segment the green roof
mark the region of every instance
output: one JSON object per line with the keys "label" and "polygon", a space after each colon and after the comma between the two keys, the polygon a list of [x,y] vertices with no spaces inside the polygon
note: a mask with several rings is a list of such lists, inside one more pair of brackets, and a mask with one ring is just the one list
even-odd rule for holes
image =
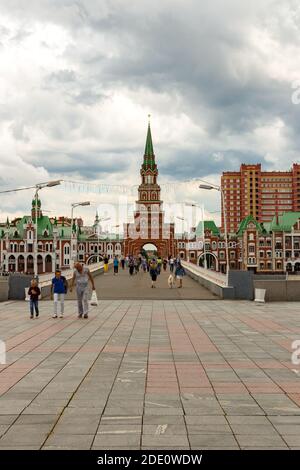
{"label": "green roof", "polygon": [[300,212],[286,212],[281,215],[278,216],[278,225],[277,222],[277,218],[275,215],[270,225],[270,231],[291,231],[292,227],[293,227],[300,217]]}
{"label": "green roof", "polygon": [[[219,236],[220,234],[220,232],[214,221],[204,221],[204,230],[208,230],[211,231],[214,236]],[[196,236],[201,237],[203,234],[203,221],[200,221],[197,226],[196,231]]]}
{"label": "green roof", "polygon": [[145,148],[144,159],[143,167],[145,168],[149,168],[153,169],[155,165],[155,159],[153,147],[151,131],[150,123],[149,121],[148,128],[146,142]]}
{"label": "green roof", "polygon": [[238,236],[243,235],[244,231],[247,229],[248,225],[250,222],[254,223],[258,231],[262,233],[265,233],[266,231],[265,227],[257,222],[252,215],[249,215],[241,221],[237,234]]}
{"label": "green roof", "polygon": [[153,157],[154,155],[152,139],[150,123],[149,122],[148,127],[147,136],[145,148],[145,156],[149,157]]}
{"label": "green roof", "polygon": [[[53,227],[51,222],[48,216],[43,216],[38,219],[38,238],[42,239],[43,238],[48,238],[53,237]],[[9,226],[9,235],[10,239],[14,239],[18,238],[25,239],[24,229],[24,225],[26,225],[31,217],[29,216],[24,216],[19,220],[18,220],[15,226]],[[46,229],[49,234],[45,237],[44,235]],[[33,226],[35,225],[35,221],[33,221]],[[15,235],[16,232],[18,232],[18,236]]]}

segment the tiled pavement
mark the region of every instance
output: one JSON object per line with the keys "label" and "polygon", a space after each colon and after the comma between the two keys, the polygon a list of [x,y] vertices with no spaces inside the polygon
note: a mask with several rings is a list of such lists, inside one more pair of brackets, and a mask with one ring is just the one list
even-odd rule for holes
{"label": "tiled pavement", "polygon": [[27,310],[28,306],[23,302],[0,304],[0,339],[7,341],[7,365],[0,365],[0,449],[158,449],[235,449],[300,448],[300,367],[291,363],[291,342],[300,338],[300,303],[279,303],[260,305],[248,302],[182,300],[160,301],[102,300],[99,307],[92,309],[89,320],[77,319],[75,301],[67,302],[65,319],[50,319],[52,307],[50,302],[41,302],[41,318],[30,321]]}

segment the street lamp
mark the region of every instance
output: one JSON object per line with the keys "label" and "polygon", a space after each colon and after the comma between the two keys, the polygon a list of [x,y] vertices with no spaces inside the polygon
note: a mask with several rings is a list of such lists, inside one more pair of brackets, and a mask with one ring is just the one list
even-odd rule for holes
{"label": "street lamp", "polygon": [[99,237],[100,239],[99,226],[100,222],[102,222],[107,221],[112,219],[109,217],[101,217],[103,218],[98,218],[97,229],[97,248],[98,258],[98,262],[100,261],[99,252]]}
{"label": "street lamp", "polygon": [[[176,218],[184,222],[188,222],[185,218],[180,216],[176,216]],[[187,226],[187,233],[186,242],[189,242],[189,237],[188,224]],[[189,263],[189,249],[185,251],[187,251],[187,260]],[[184,228],[184,225],[183,226]],[[184,233],[185,235],[185,232]]]}
{"label": "street lamp", "polygon": [[84,202],[80,202],[72,203],[71,206],[71,269],[75,268],[74,267],[74,254],[72,237],[73,223],[73,216],[74,210],[76,207],[83,206],[90,206],[90,201],[82,201]]}
{"label": "street lamp", "polygon": [[225,199],[223,189],[219,186],[207,183],[204,183],[199,185],[199,189],[210,190],[215,190],[220,192],[222,201],[223,215],[224,222],[225,240],[226,261],[226,266],[227,286],[228,284],[229,262],[228,243],[227,221],[227,215],[225,203]]}
{"label": "street lamp", "polygon": [[38,265],[37,261],[38,253],[38,194],[40,190],[49,187],[53,187],[57,186],[61,184],[61,180],[53,180],[55,181],[51,181],[43,183],[37,184],[35,187],[35,230],[34,251],[34,277],[37,278],[38,274]]}
{"label": "street lamp", "polygon": [[201,206],[194,203],[192,203],[186,202],[185,205],[190,207],[197,208],[201,209],[202,215],[202,227],[203,245],[204,264],[204,268],[207,269],[206,249],[205,240],[205,230],[204,211],[204,207],[203,205]]}

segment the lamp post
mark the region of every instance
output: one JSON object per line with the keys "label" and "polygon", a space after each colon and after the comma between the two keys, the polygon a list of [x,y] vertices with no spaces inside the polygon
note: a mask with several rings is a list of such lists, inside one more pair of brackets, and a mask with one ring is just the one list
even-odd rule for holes
{"label": "lamp post", "polygon": [[[184,217],[178,216],[176,216],[176,218],[184,222],[188,222],[187,221]],[[189,242],[189,238],[188,227],[187,225],[187,234],[186,241]],[[187,251],[186,249],[187,253],[187,260],[189,263],[189,246]]]}
{"label": "lamp post", "polygon": [[226,266],[227,286],[228,286],[229,261],[228,244],[227,220],[227,214],[226,210],[224,193],[221,187],[219,186],[208,183],[204,183],[199,185],[199,189],[210,190],[215,190],[220,192],[222,201],[223,217],[224,221],[225,241],[226,261]]}
{"label": "lamp post", "polygon": [[107,221],[111,219],[110,217],[101,217],[103,218],[98,218],[97,231],[97,250],[98,258],[98,262],[100,261],[99,252],[99,237],[100,239],[99,226],[100,222]]}
{"label": "lamp post", "polygon": [[72,234],[73,226],[73,218],[74,210],[76,207],[83,206],[88,206],[91,204],[90,201],[82,201],[84,202],[80,202],[72,203],[71,206],[71,246],[71,269],[73,269],[74,268],[75,260],[74,261],[75,256],[73,248]]}
{"label": "lamp post", "polygon": [[37,184],[35,187],[35,230],[34,251],[34,277],[37,278],[38,274],[38,265],[37,261],[38,253],[38,194],[40,190],[48,187],[52,187],[57,186],[61,184],[61,180],[54,180],[56,181],[51,181],[44,183]]}
{"label": "lamp post", "polygon": [[184,204],[190,207],[197,208],[201,209],[202,215],[202,227],[203,245],[204,264],[204,268],[207,269],[206,249],[205,242],[205,229],[204,222],[205,224],[204,217],[204,207],[203,205],[201,206],[194,203],[188,203],[188,202]]}

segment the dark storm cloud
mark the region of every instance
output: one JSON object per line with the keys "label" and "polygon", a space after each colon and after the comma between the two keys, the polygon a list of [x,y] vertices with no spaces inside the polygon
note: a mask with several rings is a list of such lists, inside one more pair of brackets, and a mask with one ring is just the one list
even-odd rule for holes
{"label": "dark storm cloud", "polygon": [[[158,165],[160,174],[171,179],[182,179],[203,178],[207,175],[216,174],[220,174],[224,171],[238,171],[241,164],[247,162],[250,164],[261,163],[265,169],[269,169],[269,164],[265,159],[263,155],[250,152],[245,152],[233,150],[229,150],[215,153],[205,152],[201,149],[198,151],[179,151],[175,152],[166,159],[158,160]],[[181,165],[183,161],[185,165]]]}
{"label": "dark storm cloud", "polygon": [[70,175],[79,175],[83,178],[93,179],[106,177],[107,175],[117,171],[124,172],[128,170],[129,164],[128,159],[124,158],[124,157],[118,149],[113,153],[103,152],[103,149],[94,149],[93,153],[89,152],[76,153],[76,152],[65,153],[50,151],[42,151],[32,157],[37,159],[42,158],[44,167],[51,173],[56,174],[60,174],[66,177],[70,177]]}
{"label": "dark storm cloud", "polygon": [[[136,1],[114,0],[30,0],[25,9],[22,0],[11,0],[1,8],[13,18],[18,18],[22,25],[14,35],[24,41],[35,23],[58,25],[71,36],[64,50],[52,52],[59,65],[41,66],[40,94],[53,96],[58,105],[52,107],[38,95],[38,111],[23,107],[16,114],[12,105],[9,111],[10,128],[15,140],[32,143],[26,127],[39,131],[50,140],[40,152],[36,153],[34,148],[29,158],[41,158],[35,162],[53,173],[80,173],[87,178],[97,177],[119,170],[129,172],[129,164],[142,156],[145,135],[136,135],[134,143],[130,132],[126,141],[127,121],[118,135],[106,104],[114,94],[129,96],[132,104],[143,109],[150,107],[154,118],[186,116],[193,127],[191,138],[187,128],[167,150],[165,142],[155,141],[159,168],[163,175],[180,179],[194,176],[195,168],[200,177],[237,169],[241,163],[262,162],[265,169],[278,164],[278,152],[282,152],[281,167],[287,167],[295,157],[300,144],[300,106],[291,105],[291,76],[284,74],[287,56],[292,57],[288,65],[292,69],[300,48],[300,8],[296,0],[253,0],[247,3],[236,0],[212,0],[208,2],[193,0]],[[81,147],[78,153],[68,150],[69,143],[80,136],[81,129],[87,146],[86,154]],[[51,154],[52,139],[59,142],[63,159]],[[86,109],[90,112],[96,110],[99,121],[93,127],[87,118]],[[14,36],[3,24],[0,28],[0,39]],[[91,149],[99,126],[99,146],[98,153]],[[282,124],[278,144],[271,129]],[[100,129],[101,120],[110,122],[111,132]],[[187,150],[185,139],[192,139],[192,150]],[[45,38],[45,49],[51,51],[51,43]]]}

